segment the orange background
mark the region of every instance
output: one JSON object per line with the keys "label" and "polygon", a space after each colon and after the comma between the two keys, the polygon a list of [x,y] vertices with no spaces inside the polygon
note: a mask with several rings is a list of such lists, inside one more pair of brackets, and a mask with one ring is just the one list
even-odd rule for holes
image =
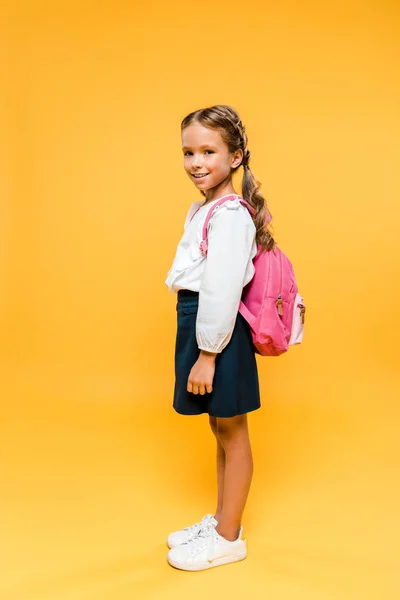
{"label": "orange background", "polygon": [[[39,600],[201,598],[213,592],[236,598],[287,600],[397,599],[400,527],[399,440],[399,233],[400,151],[399,8],[396,2],[271,2],[145,2],[22,2],[3,4],[0,31],[2,55],[0,109],[0,195],[1,457],[1,598]],[[278,359],[258,359],[263,407],[249,416],[255,465],[254,479],[244,519],[250,554],[245,562],[190,575],[171,569],[166,562],[166,535],[215,510],[215,446],[205,415],[191,419],[177,415],[172,408],[176,297],[164,286],[189,204],[201,197],[183,171],[179,122],[189,111],[217,103],[231,104],[239,111],[248,133],[253,167],[273,215],[276,239],[292,261],[308,309],[304,343]]]}

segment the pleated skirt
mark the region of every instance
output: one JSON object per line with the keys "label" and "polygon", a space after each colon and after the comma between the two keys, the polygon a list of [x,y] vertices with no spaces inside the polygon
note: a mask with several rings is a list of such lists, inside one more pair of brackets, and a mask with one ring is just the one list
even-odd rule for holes
{"label": "pleated skirt", "polygon": [[258,372],[255,351],[252,341],[249,325],[242,315],[238,313],[231,339],[227,345],[216,357],[216,365],[212,392],[203,395],[191,393],[187,391],[188,378],[191,370],[198,358],[200,353],[196,338],[196,324],[199,294],[189,290],[179,290],[176,308],[177,312],[177,327],[175,351],[175,379],[173,407],[177,413],[184,415],[195,415],[206,413],[214,417],[228,418],[260,409],[260,394]]}

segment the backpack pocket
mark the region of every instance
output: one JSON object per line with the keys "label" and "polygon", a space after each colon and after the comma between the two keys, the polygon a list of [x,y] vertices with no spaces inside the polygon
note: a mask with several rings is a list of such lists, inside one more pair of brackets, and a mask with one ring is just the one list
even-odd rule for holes
{"label": "backpack pocket", "polygon": [[292,326],[291,331],[291,335],[289,345],[293,345],[301,343],[303,338],[304,333],[304,329],[305,315],[306,308],[304,304],[304,298],[297,292],[294,305]]}

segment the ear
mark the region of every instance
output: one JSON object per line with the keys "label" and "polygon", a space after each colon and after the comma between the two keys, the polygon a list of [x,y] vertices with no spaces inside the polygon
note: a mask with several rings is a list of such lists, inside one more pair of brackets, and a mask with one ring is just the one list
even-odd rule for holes
{"label": "ear", "polygon": [[240,149],[238,149],[232,154],[231,163],[232,168],[236,168],[237,167],[241,164],[243,157],[243,151]]}

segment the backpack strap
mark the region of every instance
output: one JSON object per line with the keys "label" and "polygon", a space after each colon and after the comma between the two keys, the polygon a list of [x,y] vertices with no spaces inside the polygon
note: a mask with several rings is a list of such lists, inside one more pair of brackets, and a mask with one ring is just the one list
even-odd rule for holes
{"label": "backpack strap", "polygon": [[210,209],[207,215],[203,226],[202,241],[200,245],[200,248],[203,254],[207,255],[208,247],[207,239],[208,235],[208,229],[210,220],[215,209],[219,206],[230,200],[235,199],[239,199],[240,203],[245,206],[249,211],[252,217],[255,215],[255,209],[246,201],[238,195],[230,195],[222,198],[213,205]]}

